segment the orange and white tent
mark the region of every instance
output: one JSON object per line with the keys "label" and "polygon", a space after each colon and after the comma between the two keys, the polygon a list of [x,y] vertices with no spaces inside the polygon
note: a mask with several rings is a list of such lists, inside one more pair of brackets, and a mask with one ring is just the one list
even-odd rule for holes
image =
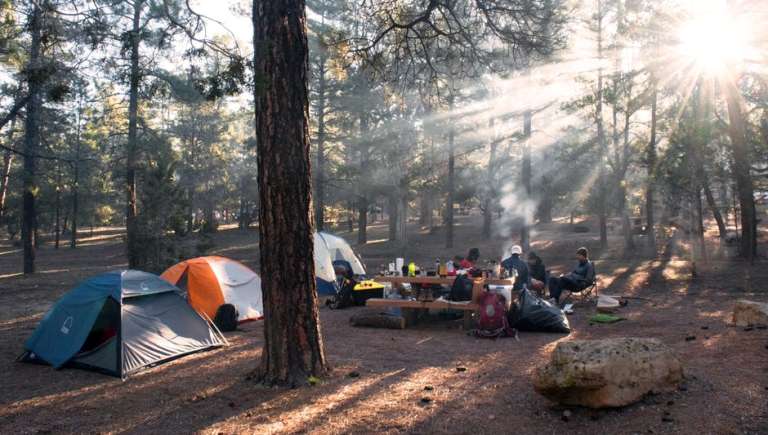
{"label": "orange and white tent", "polygon": [[260,278],[253,270],[238,262],[227,258],[215,256],[208,256],[195,258],[181,262],[171,267],[164,272],[160,277],[186,291],[189,304],[195,309],[213,319],[219,307],[224,304],[232,304],[238,311],[239,315],[238,320],[243,321],[257,319],[263,317],[263,303]]}

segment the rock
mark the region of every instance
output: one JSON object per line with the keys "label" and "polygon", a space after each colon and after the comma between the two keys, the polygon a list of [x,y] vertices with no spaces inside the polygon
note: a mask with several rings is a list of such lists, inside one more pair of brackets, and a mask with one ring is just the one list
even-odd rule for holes
{"label": "rock", "polygon": [[533,385],[538,392],[553,401],[565,405],[583,406],[593,408],[620,407],[636,402],[649,392],[661,392],[674,390],[683,379],[682,365],[669,348],[656,339],[644,338],[617,338],[601,340],[577,340],[558,343],[551,356],[550,362],[534,371]]}
{"label": "rock", "polygon": [[426,391],[433,391],[434,389],[434,387],[432,386],[425,386],[424,389]]}
{"label": "rock", "polygon": [[685,338],[685,341],[692,341],[696,340],[696,336],[692,335],[690,335]]}
{"label": "rock", "polygon": [[348,377],[351,378],[356,378],[360,377],[360,373],[356,371],[352,371],[348,373]]}
{"label": "rock", "polygon": [[742,299],[737,301],[734,307],[732,320],[735,325],[740,326],[763,325],[768,325],[768,303],[761,303]]}
{"label": "rock", "polygon": [[609,313],[615,312],[620,306],[620,303],[618,299],[609,296],[603,295],[598,295],[597,310],[598,312]]}
{"label": "rock", "polygon": [[431,403],[432,401],[432,399],[428,397],[425,397],[421,398],[421,403],[426,404]]}
{"label": "rock", "polygon": [[461,367],[456,367],[456,371],[459,372],[466,372],[468,368],[464,367],[459,366]]}
{"label": "rock", "polygon": [[562,418],[563,421],[568,422],[570,419],[572,415],[571,411],[569,410],[565,410],[562,414],[561,418]]}

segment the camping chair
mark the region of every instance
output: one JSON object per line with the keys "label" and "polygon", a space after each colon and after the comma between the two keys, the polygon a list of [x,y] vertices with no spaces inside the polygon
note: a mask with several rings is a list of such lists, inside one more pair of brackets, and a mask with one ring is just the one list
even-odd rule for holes
{"label": "camping chair", "polygon": [[599,280],[597,276],[596,271],[594,271],[594,262],[593,265],[593,270],[594,274],[592,278],[592,282],[579,292],[572,292],[571,297],[575,296],[580,302],[585,303],[589,302],[597,298],[598,294]]}

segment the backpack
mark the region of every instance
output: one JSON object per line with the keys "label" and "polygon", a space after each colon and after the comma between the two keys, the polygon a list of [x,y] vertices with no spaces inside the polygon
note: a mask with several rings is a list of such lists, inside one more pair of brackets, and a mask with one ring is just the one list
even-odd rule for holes
{"label": "backpack", "polygon": [[451,288],[449,296],[449,300],[454,301],[470,301],[472,298],[472,291],[474,283],[468,276],[464,275],[458,275],[455,279]]}
{"label": "backpack", "polygon": [[223,332],[227,332],[236,331],[238,324],[238,318],[239,314],[237,309],[231,304],[222,304],[217,310],[214,319],[213,318],[214,323],[219,330]]}
{"label": "backpack", "polygon": [[340,288],[335,295],[326,301],[327,306],[332,309],[342,309],[354,305],[353,294],[354,288],[357,283],[355,280],[345,278]]}
{"label": "backpack", "polygon": [[506,307],[506,298],[499,293],[485,292],[481,297],[480,302],[478,328],[474,331],[474,335],[478,337],[489,338],[494,338],[508,336],[512,336],[516,337],[516,331],[509,326]]}

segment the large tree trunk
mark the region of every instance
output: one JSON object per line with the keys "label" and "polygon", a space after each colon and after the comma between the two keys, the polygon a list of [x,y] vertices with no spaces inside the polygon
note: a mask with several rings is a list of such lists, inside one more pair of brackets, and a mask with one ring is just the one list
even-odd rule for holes
{"label": "large tree trunk", "polygon": [[29,29],[31,36],[29,59],[25,73],[28,86],[29,98],[26,112],[23,169],[23,202],[22,225],[23,257],[23,272],[27,275],[35,272],[36,237],[37,223],[36,206],[35,202],[38,189],[36,177],[36,156],[38,152],[40,140],[40,112],[42,108],[42,89],[45,78],[41,57],[41,45],[43,21],[43,12],[39,3],[35,1],[29,24]]}
{"label": "large tree trunk", "polygon": [[658,95],[656,82],[654,76],[651,79],[653,85],[651,100],[651,124],[650,139],[646,150],[647,168],[647,176],[645,196],[646,232],[646,243],[648,251],[655,257],[656,255],[656,240],[655,229],[654,206],[654,193],[657,158],[657,152],[656,148],[657,138],[657,103]]}
{"label": "large tree trunk", "polygon": [[259,199],[260,270],[265,313],[264,326],[265,341],[260,365],[255,373],[258,380],[267,385],[306,386],[310,377],[326,375],[327,367],[320,327],[313,257],[313,226],[312,217],[308,98],[307,82],[308,64],[305,5],[304,0],[255,0],[253,4],[254,58],[256,80],[255,95]]}
{"label": "large tree trunk", "polygon": [[324,218],[325,196],[325,128],[326,95],[325,60],[324,49],[320,48],[321,54],[319,62],[318,75],[318,107],[317,120],[318,124],[317,147],[317,157],[316,178],[315,219],[317,232],[324,230],[325,223]]}
{"label": "large tree trunk", "polygon": [[55,249],[59,249],[60,245],[61,227],[61,219],[60,221],[61,213],[61,175],[60,168],[57,168],[57,179],[55,199],[55,227],[54,231],[55,235],[55,241],[54,245]]}
{"label": "large tree trunk", "polygon": [[752,263],[757,253],[757,234],[756,211],[754,197],[754,187],[751,172],[750,162],[751,158],[747,142],[744,114],[740,95],[735,83],[730,80],[724,80],[724,87],[728,109],[729,123],[728,131],[731,141],[734,165],[733,172],[736,179],[736,187],[739,201],[741,216],[741,254]]}
{"label": "large tree trunk", "polygon": [[133,25],[130,34],[130,66],[128,121],[128,133],[126,153],[126,246],[129,268],[136,268],[141,262],[142,255],[141,253],[142,247],[138,239],[137,212],[137,199],[136,166],[138,150],[137,135],[138,111],[138,97],[140,77],[139,62],[140,55],[139,51],[140,35],[140,21],[144,0],[134,0]]}
{"label": "large tree trunk", "polygon": [[402,245],[407,247],[408,238],[407,234],[408,214],[408,199],[406,194],[402,193],[400,197],[400,201],[398,225],[399,238]]}
{"label": "large tree trunk", "polygon": [[711,189],[709,181],[705,175],[702,178],[702,182],[704,191],[708,206],[714,217],[716,221],[718,228],[718,233],[720,240],[724,240],[726,236],[727,232],[725,221],[715,199]]}
{"label": "large tree trunk", "polygon": [[240,179],[240,183],[239,191],[240,189],[239,201],[238,228],[242,230],[247,229],[248,225],[248,220],[247,218],[248,210],[246,192],[246,187],[247,183],[245,174]]}
{"label": "large tree trunk", "polygon": [[[532,171],[531,162],[530,141],[532,125],[532,112],[528,110],[524,114],[524,125],[523,132],[524,138],[521,177],[521,184],[524,189],[524,201],[530,201],[531,197],[531,185]],[[521,238],[520,243],[524,252],[530,251],[530,226],[532,223],[533,217],[529,215],[528,207],[524,207],[524,213],[521,230]]]}
{"label": "large tree trunk", "polygon": [[360,161],[360,178],[357,188],[358,196],[357,200],[358,220],[358,244],[362,245],[367,243],[367,235],[368,215],[369,201],[367,196],[368,192],[364,187],[366,184],[362,181],[368,177],[369,161],[369,143],[368,139],[369,127],[369,123],[367,114],[361,112],[359,119],[360,141],[359,145]]}
{"label": "large tree trunk", "polygon": [[387,201],[388,229],[388,238],[391,242],[397,240],[398,231],[398,220],[399,216],[398,209],[398,198],[394,193],[390,193],[387,197]]}
{"label": "large tree trunk", "polygon": [[630,163],[630,124],[632,113],[631,106],[632,102],[631,98],[632,92],[632,77],[627,77],[628,82],[626,86],[626,95],[625,93],[626,103],[623,131],[623,144],[621,153],[620,180],[618,184],[620,187],[621,203],[622,223],[624,239],[624,245],[625,253],[634,253],[635,249],[634,237],[633,234],[629,206],[630,206],[626,184],[626,176]]}
{"label": "large tree trunk", "polygon": [[5,214],[7,193],[8,189],[8,185],[10,180],[10,173],[11,167],[13,160],[14,155],[11,151],[7,150],[4,154],[3,158],[2,171],[0,174],[0,221],[1,223]]}
{"label": "large tree trunk", "polygon": [[[607,184],[604,160],[607,154],[607,147],[604,128],[603,115],[603,69],[601,65],[598,70],[597,96],[595,118],[596,116],[597,135],[599,150],[599,155],[597,160],[599,174],[598,177],[598,193],[599,197],[598,212],[600,239],[600,244],[601,248],[607,248]],[[603,52],[603,17],[605,13],[602,0],[598,0],[597,12],[598,28],[597,33],[598,53],[598,61],[602,66]]]}
{"label": "large tree trunk", "polygon": [[544,175],[541,179],[540,187],[541,191],[541,199],[538,206],[538,218],[541,223],[552,223],[552,210],[554,205],[552,181],[550,175]]}
{"label": "large tree trunk", "polygon": [[[490,143],[490,150],[486,176],[486,197],[483,204],[483,222],[482,235],[485,240],[490,239],[492,231],[493,209],[495,206],[495,184],[496,176],[495,171],[497,147],[498,143],[496,136],[492,136]],[[494,127],[494,117],[489,120],[489,128],[491,131]]]}
{"label": "large tree trunk", "polygon": [[365,198],[358,198],[357,204],[358,216],[358,244],[362,245],[367,243],[367,232],[368,210],[368,200]]}
{"label": "large tree trunk", "polygon": [[71,189],[72,197],[72,222],[71,220],[72,230],[70,236],[70,248],[74,250],[77,246],[77,240],[79,205],[79,189],[80,167],[81,137],[81,120],[82,108],[79,101],[78,105],[75,150],[75,160],[73,164],[73,181]]}
{"label": "large tree trunk", "polygon": [[[453,248],[454,242],[454,206],[455,184],[455,151],[454,147],[455,133],[452,123],[448,133],[448,167],[447,196],[445,210],[446,238],[446,248]],[[453,97],[449,97],[449,110],[453,111]]]}

